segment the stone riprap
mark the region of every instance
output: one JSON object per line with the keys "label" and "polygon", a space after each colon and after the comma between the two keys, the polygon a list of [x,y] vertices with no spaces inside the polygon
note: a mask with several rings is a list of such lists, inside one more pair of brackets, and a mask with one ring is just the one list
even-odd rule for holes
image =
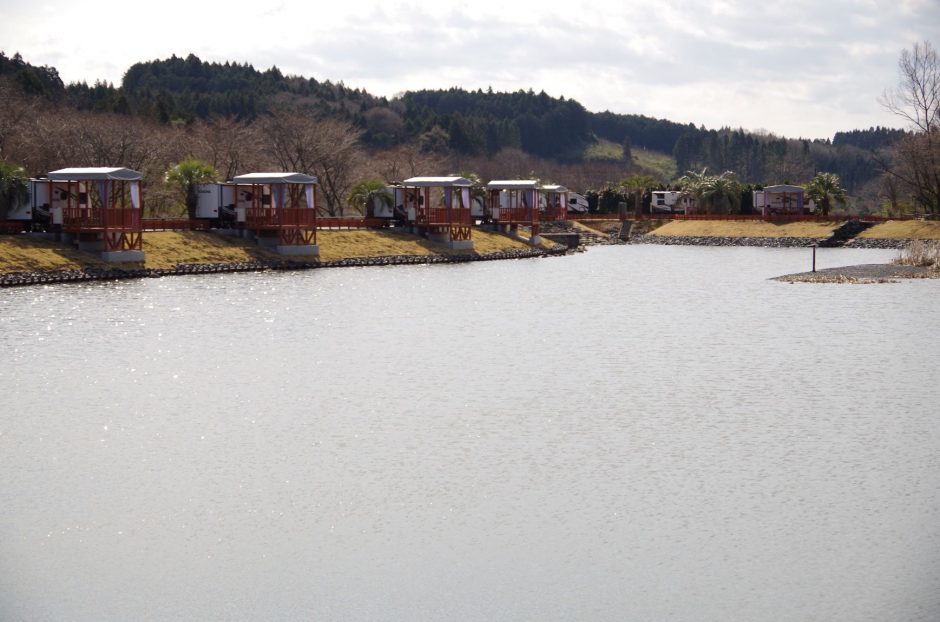
{"label": "stone riprap", "polygon": [[303,270],[320,268],[358,267],[373,266],[457,263],[546,257],[566,254],[566,249],[559,244],[550,249],[513,250],[477,255],[440,255],[412,256],[408,255],[356,258],[319,262],[263,261],[211,264],[179,264],[171,269],[88,268],[83,270],[22,272],[0,275],[0,287],[91,281],[131,279],[136,278],[156,278],[164,276],[276,270]]}
{"label": "stone riprap", "polygon": [[700,236],[666,236],[645,234],[647,235],[630,236],[628,243],[633,244],[688,245],[695,246],[745,246],[781,248],[788,247],[809,247],[815,244],[819,244],[824,238],[804,238],[784,237],[780,238],[770,237],[722,237]]}

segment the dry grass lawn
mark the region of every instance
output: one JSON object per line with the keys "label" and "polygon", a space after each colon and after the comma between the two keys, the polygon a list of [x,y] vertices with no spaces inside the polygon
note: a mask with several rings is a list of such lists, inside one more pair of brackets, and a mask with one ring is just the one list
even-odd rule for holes
{"label": "dry grass lawn", "polygon": [[[545,250],[552,250],[556,243],[542,236],[537,248]],[[522,238],[527,239],[531,237],[531,228],[527,227],[519,226],[518,233]],[[529,244],[526,244],[526,248],[536,248]],[[474,232],[474,240],[476,235],[476,229]]]}
{"label": "dry grass lawn", "polygon": [[408,256],[453,255],[469,254],[478,255],[514,250],[532,249],[530,245],[500,233],[474,228],[472,232],[474,247],[472,251],[451,249],[444,245],[430,241],[418,235],[391,230],[320,231],[317,235],[321,260],[328,261],[352,258],[377,257],[400,255]]}
{"label": "dry grass lawn", "polygon": [[864,239],[900,239],[923,240],[940,240],[940,221],[925,221],[911,220],[909,221],[887,221],[874,226],[861,233],[857,238]]}
{"label": "dry grass lawn", "polygon": [[241,238],[216,235],[210,232],[144,232],[143,237],[143,248],[145,255],[144,267],[151,269],[171,269],[180,264],[214,264],[250,262],[260,260],[285,259],[272,252],[259,247],[255,244]]}
{"label": "dry grass lawn", "polygon": [[79,270],[88,267],[101,267],[107,264],[94,255],[78,251],[74,246],[42,239],[37,236],[19,234],[21,235],[0,235],[0,275],[19,272]]}
{"label": "dry grass lawn", "polygon": [[[222,236],[204,232],[145,232],[143,237],[144,263],[107,264],[95,254],[80,252],[70,245],[25,235],[0,235],[0,274],[37,271],[63,271],[94,267],[109,267],[163,269],[171,269],[180,264],[209,264],[240,263],[269,260],[306,262],[312,260],[311,256],[281,256],[242,238]],[[319,231],[317,237],[321,261],[402,255],[417,256],[467,254],[477,255],[507,251],[532,249],[530,245],[502,234],[475,228],[472,235],[474,251],[457,251],[410,233],[383,230]]]}
{"label": "dry grass lawn", "polygon": [[325,230],[316,232],[321,261],[332,261],[344,259],[402,255],[417,256],[440,254],[439,246],[413,234],[387,230]]}
{"label": "dry grass lawn", "polygon": [[532,250],[534,247],[526,242],[511,238],[507,235],[501,233],[475,228],[472,230],[472,237],[474,244],[473,254],[485,254],[515,250]]}
{"label": "dry grass lawn", "polygon": [[569,221],[573,224],[575,228],[587,232],[596,234],[600,233],[606,235],[619,233],[621,224],[619,218],[613,218],[609,220],[591,220],[577,221],[573,220]]}
{"label": "dry grass lawn", "polygon": [[673,221],[652,231],[650,235],[682,237],[745,237],[764,238],[828,238],[834,230],[843,224],[841,221],[823,222],[807,222],[777,223],[758,221],[723,221],[695,220],[693,221]]}

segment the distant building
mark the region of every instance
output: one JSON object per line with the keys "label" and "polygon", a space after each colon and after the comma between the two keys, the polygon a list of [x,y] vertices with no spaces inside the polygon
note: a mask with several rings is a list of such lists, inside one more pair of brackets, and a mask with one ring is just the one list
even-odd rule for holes
{"label": "distant building", "polygon": [[760,190],[753,191],[753,207],[755,212],[760,212],[764,217],[779,214],[801,214],[812,211],[815,206],[811,201],[808,206],[804,202],[804,190],[801,186],[789,185],[772,185]]}
{"label": "distant building", "polygon": [[695,212],[695,201],[691,198],[680,199],[680,191],[652,191],[651,196],[651,208],[652,212],[689,214]]}

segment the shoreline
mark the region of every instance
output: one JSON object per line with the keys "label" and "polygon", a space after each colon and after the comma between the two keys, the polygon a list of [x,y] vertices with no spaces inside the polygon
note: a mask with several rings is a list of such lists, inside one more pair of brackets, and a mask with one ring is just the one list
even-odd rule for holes
{"label": "shoreline", "polygon": [[262,260],[246,262],[222,263],[179,264],[173,268],[131,268],[109,267],[105,268],[89,267],[78,270],[57,270],[13,272],[0,275],[0,288],[49,284],[167,277],[176,276],[246,272],[311,270],[315,269],[404,265],[450,264],[483,261],[544,258],[566,255],[569,251],[563,247],[551,249],[509,250],[475,255],[465,254],[443,255],[399,255],[372,257],[356,257],[325,261],[306,262],[279,260]]}
{"label": "shoreline", "polygon": [[[221,237],[208,233],[158,233],[159,238],[148,238],[147,264],[110,265],[73,249],[36,239],[0,247],[8,261],[5,270],[0,269],[0,288],[60,283],[117,280],[184,275],[350,267],[444,264],[557,256],[580,252],[591,246],[647,244],[674,246],[797,248],[840,246],[847,248],[899,250],[918,240],[899,237],[857,237],[832,244],[832,231],[841,226],[838,222],[804,225],[785,225],[768,231],[766,223],[741,223],[717,221],[679,222],[635,230],[625,240],[619,236],[626,233],[619,221],[582,223],[571,221],[544,232],[578,233],[581,241],[576,249],[550,242],[534,247],[514,238],[480,229],[480,252],[466,253],[452,252],[417,236],[401,232],[379,231],[323,231],[331,252],[320,258],[281,258],[242,240]],[[916,277],[900,273],[878,274],[872,276],[834,275],[821,271],[809,275],[788,275],[780,279],[800,277],[790,282],[854,282]],[[25,261],[24,257],[35,258],[42,254],[51,261]],[[915,236],[922,232],[891,231]]]}

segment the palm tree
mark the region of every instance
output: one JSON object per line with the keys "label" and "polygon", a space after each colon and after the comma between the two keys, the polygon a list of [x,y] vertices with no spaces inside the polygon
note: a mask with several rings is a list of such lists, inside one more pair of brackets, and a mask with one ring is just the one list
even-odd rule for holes
{"label": "palm tree", "polygon": [[165,176],[165,182],[179,190],[183,196],[186,209],[190,219],[195,219],[198,198],[197,187],[202,184],[213,183],[217,181],[217,174],[214,167],[200,160],[190,157],[177,164],[168,170]]}
{"label": "palm tree", "polygon": [[635,210],[638,215],[642,210],[642,199],[647,190],[658,185],[658,181],[650,175],[646,175],[633,173],[621,181],[619,185],[625,190],[633,194],[635,203]]}
{"label": "palm tree", "polygon": [[704,194],[708,179],[707,172],[707,168],[703,168],[701,172],[687,171],[678,181],[680,192],[678,197],[680,201],[689,200],[695,207],[695,211],[704,207]]}
{"label": "palm tree", "polygon": [[28,177],[22,167],[0,159],[0,221],[7,219],[10,209],[14,206],[28,201],[29,195]]}
{"label": "palm tree", "polygon": [[385,183],[379,180],[367,180],[354,185],[351,189],[346,202],[353,208],[359,210],[364,217],[368,217],[368,212],[373,210],[377,201],[386,205],[391,205],[394,200]]}
{"label": "palm tree", "polygon": [[725,214],[738,212],[741,200],[741,185],[734,177],[734,172],[726,171],[720,175],[708,177],[703,193],[703,198],[713,213]]}
{"label": "palm tree", "polygon": [[680,192],[679,199],[692,199],[697,207],[704,209],[706,213],[730,213],[738,211],[741,199],[741,185],[734,177],[734,172],[727,171],[717,176],[707,174],[707,169],[703,169],[701,173],[689,171],[679,180]]}
{"label": "palm tree", "polygon": [[823,172],[816,175],[805,187],[808,198],[816,202],[821,209],[824,217],[829,215],[833,200],[843,206],[846,202],[847,196],[846,190],[841,186],[839,178],[836,174]]}

